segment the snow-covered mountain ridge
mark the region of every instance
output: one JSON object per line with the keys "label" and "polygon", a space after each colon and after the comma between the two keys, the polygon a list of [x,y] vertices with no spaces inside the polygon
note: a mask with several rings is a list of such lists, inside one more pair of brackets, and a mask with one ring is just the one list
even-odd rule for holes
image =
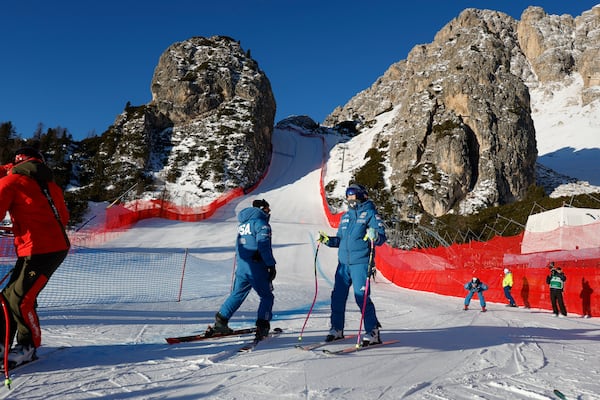
{"label": "snow-covered mountain ridge", "polygon": [[[495,11],[468,9],[438,32],[433,43],[414,47],[406,60],[396,63],[369,88],[358,94],[345,105],[336,109],[325,121],[330,127],[349,120],[355,122],[363,135],[369,135],[371,139],[361,138],[361,145],[342,144],[346,154],[356,151],[356,159],[362,159],[369,148],[383,149],[386,153],[386,186],[397,200],[413,197],[428,213],[440,215],[449,212],[471,213],[488,206],[510,202],[522,197],[531,183],[544,186],[552,197],[581,192],[599,191],[596,187],[600,182],[584,164],[594,158],[600,147],[600,125],[598,109],[600,105],[600,71],[589,66],[596,60],[600,39],[600,6],[577,17],[546,15],[540,7],[530,7],[523,14],[521,22]],[[342,151],[334,149],[328,163],[325,184],[338,183],[330,194],[333,198],[340,194],[352,173],[346,170],[343,176],[337,176],[335,165]],[[536,162],[555,170],[556,174],[537,166]],[[487,59],[496,59],[491,65]],[[523,91],[512,97],[514,91]]]}
{"label": "snow-covered mountain ridge", "polygon": [[[484,207],[516,201],[536,181],[554,197],[578,191],[595,191],[600,182],[585,164],[596,160],[600,149],[597,90],[600,76],[592,67],[600,36],[600,6],[577,17],[547,15],[535,6],[524,13],[522,22],[496,11],[467,9],[438,32],[433,43],[414,47],[407,59],[393,64],[381,78],[308,131],[326,132],[333,127],[354,124],[361,133],[348,141],[348,135],[326,135],[332,149],[327,158],[325,184],[331,197],[339,196],[345,186],[369,160],[365,155],[372,148],[385,155],[380,187],[369,186],[378,191],[387,190],[393,201],[419,205],[434,216],[450,212],[471,213]],[[71,195],[79,200],[110,201],[115,200],[164,199],[183,207],[204,207],[235,187],[251,188],[265,172],[269,161],[275,106],[267,77],[233,38],[196,38],[173,45],[164,53],[152,83],[153,102],[137,107],[128,105],[102,137],[73,145],[72,157],[53,156],[53,149],[44,149],[53,167],[64,170]],[[537,162],[556,171],[560,176],[535,166]],[[398,213],[405,218],[409,210],[399,208]]]}
{"label": "snow-covered mountain ridge", "polygon": [[[532,89],[532,116],[536,129],[536,140],[538,144],[538,163],[536,167],[536,183],[545,188],[550,197],[554,198],[589,193],[600,193],[600,175],[593,166],[593,159],[600,156],[600,104],[598,100],[582,107],[580,96],[582,85],[581,77],[575,76],[564,84],[552,84],[553,91],[549,87]],[[394,110],[376,116],[377,123],[364,129],[357,137],[334,146],[330,153],[324,178],[325,182],[336,180],[340,182],[348,182],[352,179],[353,173],[364,164],[364,153],[378,137],[388,134],[384,129],[394,116]],[[329,195],[340,198],[344,196],[344,185],[338,185]],[[388,176],[391,167],[387,165]],[[473,194],[473,202],[477,201]]]}

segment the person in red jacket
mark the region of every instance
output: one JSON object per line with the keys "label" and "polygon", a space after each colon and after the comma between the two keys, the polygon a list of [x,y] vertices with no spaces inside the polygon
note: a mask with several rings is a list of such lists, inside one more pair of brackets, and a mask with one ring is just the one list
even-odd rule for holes
{"label": "person in red jacket", "polygon": [[11,347],[16,334],[16,345],[9,351],[9,363],[14,366],[36,359],[36,348],[41,345],[41,330],[36,309],[37,297],[55,271],[64,260],[68,252],[70,245],[65,229],[69,216],[61,188],[54,182],[52,172],[45,162],[41,153],[32,147],[25,147],[16,151],[13,163],[6,176],[0,178],[0,215],[4,216],[9,212],[12,223],[17,260],[9,280],[2,292],[8,307],[9,319],[0,318],[0,349],[3,357],[5,338],[7,334]]}

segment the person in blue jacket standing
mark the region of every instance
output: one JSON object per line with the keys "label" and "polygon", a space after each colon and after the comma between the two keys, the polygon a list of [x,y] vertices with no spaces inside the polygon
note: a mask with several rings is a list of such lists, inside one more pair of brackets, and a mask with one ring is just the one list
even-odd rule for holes
{"label": "person in blue jacket standing", "polygon": [[335,275],[335,281],[331,296],[331,313],[330,320],[331,328],[325,340],[332,341],[343,338],[346,304],[350,286],[352,285],[356,303],[364,314],[365,334],[362,339],[364,346],[381,342],[379,329],[381,326],[377,318],[375,308],[366,285],[369,274],[372,274],[375,246],[381,246],[386,240],[384,225],[373,202],[368,199],[367,189],[363,186],[355,183],[348,186],[346,190],[346,199],[348,203],[348,210],[342,217],[336,236],[329,236],[321,231],[318,241],[329,247],[338,248],[338,263]]}
{"label": "person in blue jacket standing", "polygon": [[217,333],[231,333],[228,322],[232,315],[237,311],[253,288],[260,298],[256,323],[256,340],[261,340],[268,336],[270,328],[274,299],[272,282],[276,275],[276,263],[272,251],[272,232],[269,224],[270,214],[270,207],[267,201],[258,199],[253,201],[252,206],[241,210],[238,216],[239,224],[236,245],[236,261],[237,265],[232,292],[223,304],[215,317],[215,322],[212,328]]}
{"label": "person in blue jacket standing", "polygon": [[479,280],[477,277],[473,277],[471,281],[467,282],[464,287],[468,292],[466,297],[464,301],[464,310],[468,310],[469,304],[474,294],[477,293],[480,303],[482,312],[486,312],[486,303],[483,292],[488,289],[487,285]]}

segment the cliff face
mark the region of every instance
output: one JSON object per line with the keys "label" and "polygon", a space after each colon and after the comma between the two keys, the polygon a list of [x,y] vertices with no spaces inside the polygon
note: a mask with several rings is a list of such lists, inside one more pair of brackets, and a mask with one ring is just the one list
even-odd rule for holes
{"label": "cliff face", "polygon": [[537,78],[537,82],[533,81],[532,85],[561,81],[573,73],[579,73],[583,80],[583,89],[581,94],[584,105],[588,104],[596,99],[600,98],[600,36],[600,7],[596,7],[575,18],[568,15],[559,16],[546,14],[541,7],[529,7],[523,14],[518,24],[517,31],[519,43],[521,49]]}
{"label": "cliff face", "polygon": [[451,211],[465,212],[463,205],[476,196],[481,208],[522,199],[528,187],[535,182],[535,164],[537,155],[534,125],[531,116],[529,89],[561,80],[572,74],[581,74],[585,82],[581,95],[586,102],[598,98],[600,33],[600,6],[578,17],[546,15],[540,7],[530,7],[523,14],[521,22],[503,13],[486,10],[467,9],[438,32],[431,44],[415,46],[406,59],[394,64],[374,84],[328,116],[324,124],[332,127],[346,121],[354,121],[360,128],[384,112],[392,111],[394,116],[377,137],[372,147],[385,148],[391,169],[389,183],[394,189],[393,196],[400,201],[410,195],[416,198],[421,209],[437,217]]}
{"label": "cliff face", "polygon": [[151,81],[152,100],[149,104],[137,107],[129,107],[117,119],[106,135],[102,150],[105,173],[111,176],[111,181],[118,182],[119,191],[137,182],[142,184],[137,194],[147,197],[178,198],[192,204],[209,202],[223,193],[234,188],[250,186],[259,180],[269,164],[271,148],[271,141],[276,105],[269,81],[256,62],[231,38],[216,36],[210,38],[196,37],[171,45],[161,56]]}

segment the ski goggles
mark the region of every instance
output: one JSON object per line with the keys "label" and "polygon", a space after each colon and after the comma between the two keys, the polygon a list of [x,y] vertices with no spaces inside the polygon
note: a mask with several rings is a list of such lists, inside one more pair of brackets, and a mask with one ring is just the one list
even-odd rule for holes
{"label": "ski goggles", "polygon": [[351,187],[350,187],[346,189],[346,197],[351,196],[353,195],[358,196],[359,192],[359,189]]}

